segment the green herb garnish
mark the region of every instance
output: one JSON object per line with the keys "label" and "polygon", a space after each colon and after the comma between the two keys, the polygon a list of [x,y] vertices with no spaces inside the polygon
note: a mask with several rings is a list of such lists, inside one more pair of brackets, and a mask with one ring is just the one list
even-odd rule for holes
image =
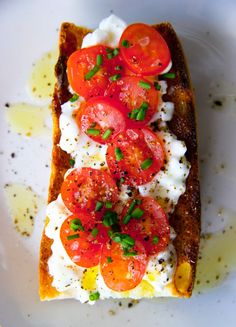
{"label": "green herb garnish", "polygon": [[144,211],[137,207],[138,208],[136,208],[132,211],[131,216],[132,218],[139,219],[144,215]]}
{"label": "green herb garnish", "polygon": [[129,48],[130,45],[128,40],[122,40],[122,43],[121,43],[123,47],[128,48]]}
{"label": "green herb garnish", "polygon": [[107,201],[106,203],[105,201],[105,206],[107,209],[111,209],[112,207],[112,202],[111,201]]}
{"label": "green herb garnish", "polygon": [[100,130],[92,128],[88,128],[86,132],[87,132],[88,136],[89,135],[97,136],[100,135]]}
{"label": "green herb garnish", "polygon": [[177,76],[176,75],[175,73],[166,73],[159,75],[163,78],[166,78],[173,79]]}
{"label": "green herb garnish", "polygon": [[75,162],[75,160],[71,158],[70,157],[69,162],[70,166],[74,166]]}
{"label": "green herb garnish", "polygon": [[155,80],[154,84],[154,88],[159,91],[160,89],[161,91],[161,85],[157,82]]}
{"label": "green herb garnish", "polygon": [[96,58],[96,64],[99,66],[101,66],[103,62],[103,56],[100,54],[98,54]]}
{"label": "green herb garnish", "polygon": [[111,257],[109,255],[107,258],[107,262],[110,263],[114,262],[113,261]]}
{"label": "green herb garnish", "polygon": [[72,234],[74,235],[69,235],[67,236],[67,240],[72,240],[78,238],[79,238],[79,234]]}
{"label": "green herb garnish", "polygon": [[77,218],[73,219],[70,223],[70,229],[74,230],[72,231],[77,231],[79,230],[84,231],[84,228],[80,219]]}
{"label": "green herb garnish", "polygon": [[156,245],[159,241],[159,237],[158,236],[154,236],[152,240],[152,244]]}
{"label": "green herb garnish", "polygon": [[140,165],[142,170],[146,170],[147,169],[152,165],[153,161],[153,159],[151,158],[149,158],[145,160],[140,164],[142,165]]}
{"label": "green herb garnish", "polygon": [[116,81],[120,79],[121,77],[121,75],[120,74],[116,74],[112,76],[108,79],[111,81]]}
{"label": "green herb garnish", "polygon": [[115,156],[117,161],[119,161],[124,158],[124,156],[120,148],[118,147],[116,147],[115,150]]}
{"label": "green herb garnish", "polygon": [[75,94],[73,94],[73,96],[68,100],[73,103],[74,102],[78,100],[79,99],[79,95]]}
{"label": "green herb garnish", "polygon": [[118,216],[116,212],[112,211],[109,211],[105,212],[105,213],[103,217],[103,221],[102,222],[104,226],[109,227],[113,225],[117,224],[118,220]]}
{"label": "green herb garnish", "polygon": [[100,297],[100,293],[98,292],[94,292],[96,293],[91,293],[89,296],[89,300],[91,301],[95,301],[99,299]]}
{"label": "green herb garnish", "polygon": [[95,212],[97,212],[101,210],[103,206],[103,203],[99,201],[97,201],[96,204],[95,208]]}
{"label": "green herb garnish", "polygon": [[150,89],[151,88],[151,84],[145,81],[141,81],[143,80],[139,81],[138,85],[145,89]]}
{"label": "green herb garnish", "polygon": [[89,80],[100,70],[100,66],[99,65],[95,65],[85,76],[85,80]]}
{"label": "green herb garnish", "polygon": [[108,139],[111,135],[113,131],[113,130],[109,128],[109,129],[106,130],[103,135],[102,138],[104,140]]}
{"label": "green herb garnish", "polygon": [[91,235],[94,237],[96,237],[97,236],[99,231],[97,230],[99,229],[95,228],[91,231]]}

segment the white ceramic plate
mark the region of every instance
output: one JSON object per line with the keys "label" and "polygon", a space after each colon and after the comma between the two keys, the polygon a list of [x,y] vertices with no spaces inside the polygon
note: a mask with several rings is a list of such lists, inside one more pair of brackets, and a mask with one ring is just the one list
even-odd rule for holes
{"label": "white ceramic plate", "polygon": [[[34,1],[0,0],[0,20],[1,40],[0,63],[1,80],[0,89],[0,165],[1,169],[0,180],[2,191],[0,197],[1,218],[0,235],[0,323],[3,327],[40,326],[46,327],[103,326],[175,326],[236,326],[235,310],[236,292],[236,261],[235,257],[236,235],[234,229],[236,225],[236,197],[236,156],[235,152],[236,136],[236,64],[236,1],[196,1],[184,0],[180,1],[138,0],[103,1],[81,0]],[[190,300],[168,299],[144,300],[128,309],[128,301],[123,301],[121,307],[114,301],[97,302],[95,306],[82,305],[75,301],[57,301],[40,303],[37,292],[37,272],[38,250],[44,214],[43,209],[36,219],[34,231],[31,237],[25,239],[15,231],[7,209],[3,188],[6,183],[23,183],[30,186],[46,200],[49,168],[44,166],[50,163],[50,137],[45,136],[26,139],[9,130],[5,118],[5,102],[31,101],[25,88],[32,65],[41,55],[54,47],[57,42],[58,28],[64,20],[91,27],[96,27],[100,20],[109,15],[111,11],[128,22],[141,21],[152,23],[168,20],[172,23],[182,40],[196,93],[196,100],[198,111],[201,171],[202,207],[202,227],[204,233],[218,232],[208,240],[203,241],[204,266],[201,263],[201,283]],[[219,276],[218,286],[212,287],[216,283],[210,278]],[[14,151],[15,158],[10,157]],[[229,223],[233,227],[228,230]]]}

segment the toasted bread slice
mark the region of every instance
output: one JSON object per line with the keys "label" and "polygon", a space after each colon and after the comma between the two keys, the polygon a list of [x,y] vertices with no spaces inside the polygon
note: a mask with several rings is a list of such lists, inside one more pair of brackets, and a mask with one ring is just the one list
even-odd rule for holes
{"label": "toasted bread slice", "polygon": [[[174,241],[174,245],[177,253],[177,266],[174,278],[174,295],[180,297],[190,297],[192,292],[195,277],[198,254],[200,235],[200,194],[198,174],[198,166],[197,145],[195,112],[193,92],[187,67],[181,45],[172,26],[168,23],[161,23],[153,27],[165,38],[171,52],[173,66],[173,70],[176,74],[176,78],[168,81],[168,92],[164,96],[164,100],[173,102],[175,107],[174,115],[172,119],[168,124],[170,131],[174,133],[178,139],[184,141],[187,147],[186,157],[191,166],[190,172],[186,182],[186,191],[180,198],[170,219],[170,223],[175,230],[177,235]],[[61,27],[59,43],[59,57],[55,69],[57,81],[55,88],[52,104],[53,130],[53,148],[52,153],[51,176],[49,189],[48,202],[55,200],[60,192],[61,185],[63,181],[65,172],[69,169],[69,162],[70,156],[66,153],[58,146],[60,139],[59,119],[61,112],[61,105],[70,99],[71,95],[68,89],[68,83],[66,71],[67,60],[71,53],[80,48],[83,38],[90,30],[67,23],[63,23]],[[51,255],[51,248],[52,240],[47,237],[43,231],[40,252],[39,277],[39,292],[41,300],[47,300],[55,298],[61,298],[61,294],[52,286],[52,278],[49,274],[48,269],[48,260]]]}

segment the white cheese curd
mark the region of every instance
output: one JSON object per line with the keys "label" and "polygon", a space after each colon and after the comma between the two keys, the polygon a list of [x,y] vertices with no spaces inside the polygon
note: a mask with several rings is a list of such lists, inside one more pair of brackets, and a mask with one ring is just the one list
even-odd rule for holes
{"label": "white cheese curd", "polygon": [[89,167],[98,169],[107,166],[105,156],[107,149],[107,145],[102,145],[96,142],[91,139],[86,135],[80,131],[76,122],[73,116],[74,110],[79,108],[81,102],[85,100],[79,98],[80,100],[75,103],[67,102],[61,106],[62,110],[60,117],[59,123],[61,132],[61,136],[59,146],[73,157],[75,161],[75,168]]}
{"label": "white cheese curd", "polygon": [[188,176],[190,167],[184,156],[187,149],[183,141],[179,141],[172,133],[162,131],[157,134],[164,140],[164,144],[167,162],[165,165],[164,170],[156,174],[152,181],[144,185],[138,187],[139,191],[142,196],[150,196],[160,201],[161,205],[165,207],[164,208],[167,213],[171,213],[177,203],[180,196],[185,192],[186,186],[185,184],[187,176]]}
{"label": "white cheese curd", "polygon": [[151,297],[168,296],[172,295],[171,290],[168,286],[171,282],[176,262],[176,256],[174,248],[171,242],[165,251],[151,257],[143,280],[137,287],[127,292],[115,292],[108,288],[105,283],[98,267],[96,276],[95,277],[93,290],[89,289],[93,283],[91,275],[88,277],[90,284],[86,286],[83,283],[84,274],[88,274],[89,269],[94,269],[92,268],[86,269],[78,266],[71,261],[64,248],[60,239],[60,228],[66,218],[72,214],[64,205],[60,195],[59,195],[57,199],[49,204],[47,208],[47,216],[49,220],[45,230],[46,235],[53,240],[52,248],[52,254],[48,261],[49,274],[53,276],[53,280],[52,284],[59,292],[63,292],[62,298],[67,298],[72,297],[81,301],[82,303],[87,302],[91,304],[95,303],[89,300],[89,295],[94,292],[99,291],[101,299],[112,298],[121,298],[125,296],[136,299],[144,297]]}
{"label": "white cheese curd", "polygon": [[99,44],[101,44],[115,48],[116,47],[118,47],[120,38],[127,25],[126,24],[125,22],[113,14],[108,17],[104,19],[100,22],[99,27],[91,33],[87,34],[84,38],[82,44],[82,48],[83,48]]}

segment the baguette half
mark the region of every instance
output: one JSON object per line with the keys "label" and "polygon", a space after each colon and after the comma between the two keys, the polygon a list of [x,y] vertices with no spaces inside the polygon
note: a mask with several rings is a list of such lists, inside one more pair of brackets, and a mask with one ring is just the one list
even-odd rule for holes
{"label": "baguette half", "polygon": [[[198,255],[200,236],[200,191],[198,173],[198,163],[197,146],[196,125],[194,97],[188,70],[181,45],[173,28],[168,22],[152,26],[164,37],[170,49],[172,60],[173,70],[176,74],[176,78],[168,81],[168,91],[163,97],[164,101],[170,101],[174,103],[175,108],[173,118],[168,124],[170,131],[176,135],[178,139],[184,141],[187,147],[186,157],[191,166],[190,172],[186,182],[186,191],[179,199],[174,211],[170,217],[170,224],[174,229],[177,235],[174,241],[177,257],[177,265],[174,277],[174,287],[173,294],[178,297],[190,297],[193,289]],[[52,153],[51,174],[48,198],[48,203],[55,200],[60,192],[65,172],[70,168],[69,163],[70,155],[66,153],[58,146],[60,139],[59,119],[61,112],[61,105],[69,100],[72,96],[68,89],[68,81],[66,71],[68,57],[76,50],[80,48],[84,36],[91,31],[85,28],[76,26],[70,23],[63,23],[60,30],[59,47],[59,57],[55,69],[55,73],[57,81],[55,87],[51,109],[52,109],[53,125],[53,146]],[[51,255],[51,246],[53,241],[46,236],[44,231],[42,237],[40,251],[39,274],[39,294],[41,300],[49,300],[55,298],[59,298],[64,295],[60,293],[52,286],[52,278],[48,271],[48,260]],[[47,217],[45,227],[48,219]]]}

